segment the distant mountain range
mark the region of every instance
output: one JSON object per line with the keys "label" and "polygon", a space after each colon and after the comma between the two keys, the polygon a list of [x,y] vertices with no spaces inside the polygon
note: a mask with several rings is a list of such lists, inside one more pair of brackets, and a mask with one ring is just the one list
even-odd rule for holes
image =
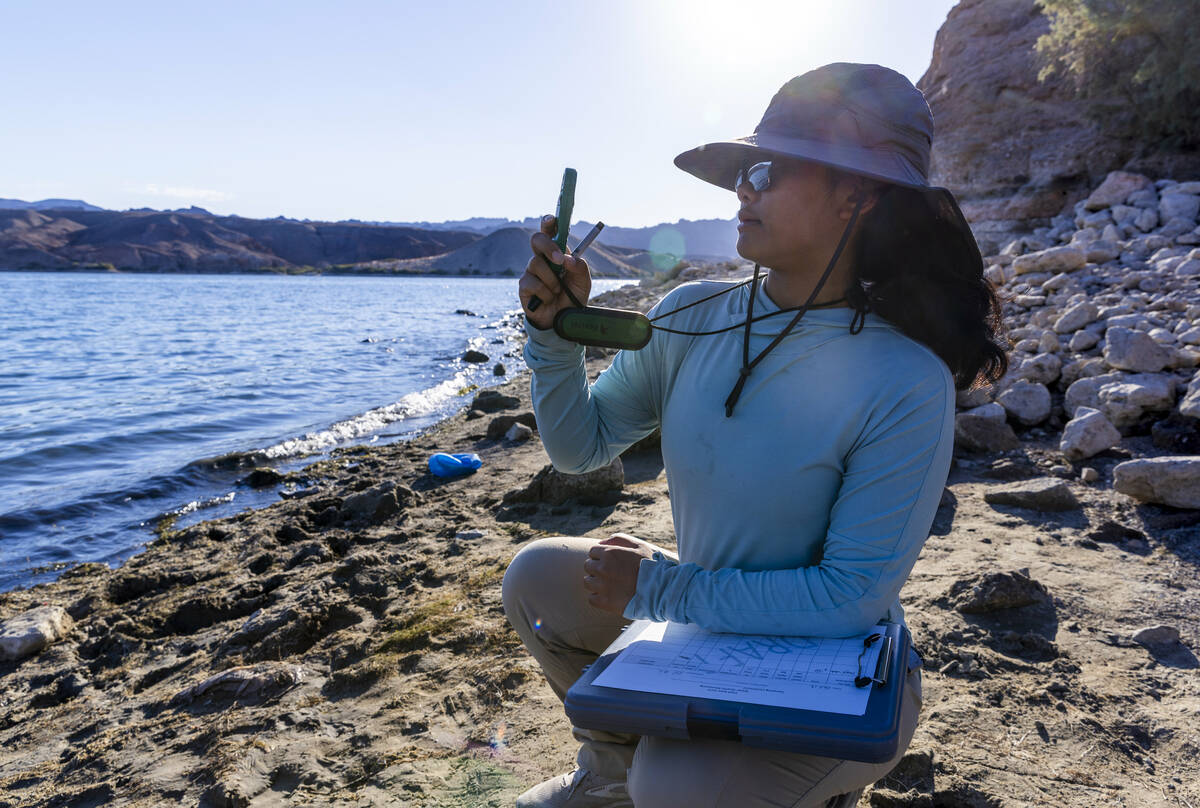
{"label": "distant mountain range", "polygon": [[[736,258],[737,221],[735,217],[728,219],[682,220],[639,228],[629,227],[607,226],[597,241],[603,245],[669,253],[682,257],[718,259]],[[497,218],[475,217],[468,219],[439,222],[359,222],[384,226],[402,226],[433,230],[464,230],[488,234],[504,228],[516,227],[535,232],[539,226],[539,220],[533,216],[520,221]],[[585,235],[595,223],[584,221],[577,221],[572,224],[572,235]]]}
{"label": "distant mountain range", "polygon": [[74,210],[99,211],[104,209],[79,200],[59,199],[48,199],[32,202],[27,202],[23,200],[0,198],[0,210],[11,209],[21,209],[44,210],[55,209]]}
{"label": "distant mountain range", "polygon": [[[513,220],[480,217],[452,222],[316,222],[279,217],[267,220],[215,215],[203,209],[109,211],[78,200],[50,199],[33,202],[0,198],[0,269],[69,269],[90,268],[158,272],[298,271],[486,275],[520,274],[529,258],[529,236],[538,226],[537,219]],[[668,269],[683,258],[730,258],[736,233],[734,220],[683,221],[646,228],[608,227],[589,252],[589,264],[598,277],[631,277]],[[574,222],[571,243],[590,229],[591,222]]]}

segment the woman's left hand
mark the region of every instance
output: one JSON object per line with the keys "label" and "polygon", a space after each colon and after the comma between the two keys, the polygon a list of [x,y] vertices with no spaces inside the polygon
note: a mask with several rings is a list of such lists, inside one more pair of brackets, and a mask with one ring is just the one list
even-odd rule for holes
{"label": "woman's left hand", "polygon": [[651,545],[627,534],[617,533],[589,549],[589,557],[584,563],[583,585],[588,592],[588,602],[595,608],[621,615],[636,591],[638,569],[642,559],[652,558],[653,552]]}

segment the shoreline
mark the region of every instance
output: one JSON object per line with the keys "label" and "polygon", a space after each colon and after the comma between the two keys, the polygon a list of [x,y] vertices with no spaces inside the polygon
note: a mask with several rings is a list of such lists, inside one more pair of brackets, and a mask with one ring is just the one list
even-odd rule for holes
{"label": "shoreline", "polygon": [[[470,279],[485,279],[518,278],[516,273],[483,274],[475,271],[467,272],[393,270],[303,266],[281,267],[265,267],[258,269],[222,269],[202,270],[198,269],[174,270],[124,268],[90,265],[52,268],[40,267],[0,267],[0,272],[23,273],[78,273],[144,275],[184,275],[207,276],[219,275],[284,276],[336,276],[395,277],[428,277]],[[635,285],[650,275],[626,276],[593,274],[595,280],[616,281],[623,280]]]}
{"label": "shoreline", "polygon": [[[575,749],[560,705],[505,620],[499,599],[504,567],[523,543],[544,536],[630,534],[675,547],[662,457],[653,445],[623,456],[623,481],[563,501],[533,482],[548,462],[536,434],[506,440],[511,425],[531,420],[527,370],[478,400],[481,412],[452,414],[409,442],[341,449],[307,469],[314,482],[303,496],[164,534],[118,569],[84,563],[49,584],[0,594],[0,621],[47,603],[65,609],[74,625],[66,637],[32,656],[0,665],[0,805],[106,804],[470,806],[505,805],[531,784],[571,768]],[[1062,512],[991,503],[984,498],[1011,484],[1056,478],[1057,440],[1024,433],[1019,448],[957,456],[930,538],[902,595],[915,645],[925,658],[925,703],[916,737],[901,765],[867,792],[863,806],[1058,804],[1078,808],[1116,802],[1132,807],[1200,801],[1191,773],[1200,752],[1192,717],[1200,706],[1194,614],[1200,613],[1200,544],[1191,535],[1194,512],[1140,504],[1111,490],[1112,468],[1130,455],[1155,452],[1148,439],[1136,437],[1089,461],[1101,477],[1094,486],[1064,479],[1080,507]],[[433,451],[478,452],[485,463],[475,475],[449,480],[431,477],[424,463]],[[1179,647],[1150,648],[1132,639],[1140,626],[1175,624],[1186,641]],[[1033,597],[1030,606],[971,610],[989,591]],[[634,309],[662,292],[633,287],[612,304]],[[610,360],[595,350],[587,364],[590,378]]]}

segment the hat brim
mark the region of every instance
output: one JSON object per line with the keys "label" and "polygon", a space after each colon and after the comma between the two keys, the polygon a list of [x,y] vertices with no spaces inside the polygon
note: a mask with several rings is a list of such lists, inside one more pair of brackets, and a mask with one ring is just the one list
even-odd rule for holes
{"label": "hat brim", "polygon": [[737,171],[748,163],[779,156],[812,161],[859,175],[907,187],[920,188],[929,187],[920,174],[891,151],[883,152],[855,145],[830,143],[769,133],[757,133],[740,139],[705,144],[679,154],[674,161],[676,166],[707,182],[732,191]]}
{"label": "hat brim", "polygon": [[952,192],[945,188],[930,185],[911,167],[893,153],[882,153],[859,147],[760,133],[730,141],[708,143],[681,153],[673,160],[676,166],[700,179],[730,191],[734,190],[733,186],[738,170],[748,164],[780,156],[811,161],[859,175],[916,191],[929,207],[931,215],[949,221],[978,250],[974,235]]}

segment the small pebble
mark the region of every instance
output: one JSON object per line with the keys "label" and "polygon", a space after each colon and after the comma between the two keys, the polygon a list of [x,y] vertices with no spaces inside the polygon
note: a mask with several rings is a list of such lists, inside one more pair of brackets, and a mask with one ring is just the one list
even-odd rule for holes
{"label": "small pebble", "polygon": [[1092,483],[1097,481],[1100,477],[1099,472],[1095,469],[1091,467],[1084,467],[1080,473],[1080,478],[1083,483]]}

